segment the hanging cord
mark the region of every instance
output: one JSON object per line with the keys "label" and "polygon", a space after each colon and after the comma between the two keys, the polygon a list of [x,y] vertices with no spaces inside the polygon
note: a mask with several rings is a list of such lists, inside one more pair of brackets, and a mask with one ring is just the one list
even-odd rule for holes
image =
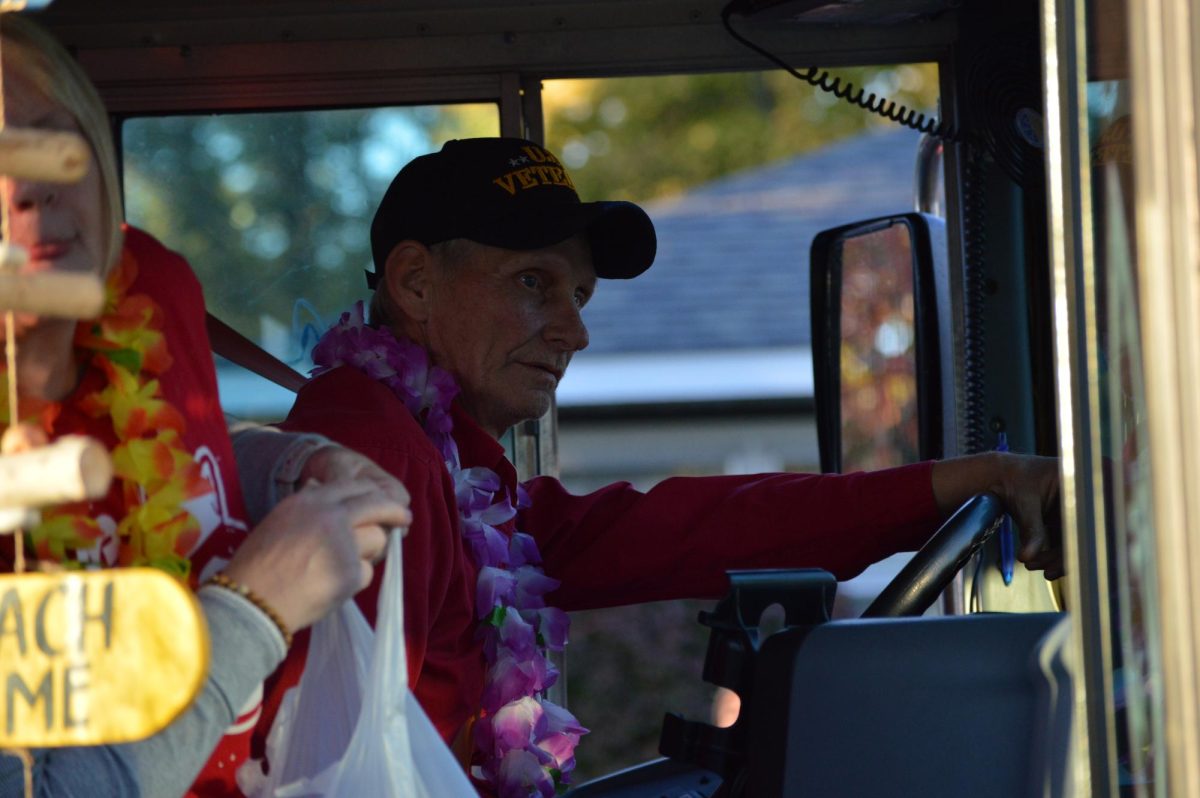
{"label": "hanging cord", "polygon": [[[16,358],[15,315],[13,310],[5,311],[6,359],[8,374],[8,390],[9,418],[10,424],[18,423],[18,404]],[[11,235],[8,196],[6,191],[0,194],[0,242],[11,243]],[[7,127],[6,112],[3,87],[3,53],[0,49],[0,133]]]}
{"label": "hanging cord", "polygon": [[0,749],[0,755],[12,756],[21,760],[23,769],[24,794],[25,798],[34,798],[33,783],[33,767],[34,763],[32,754],[28,749],[20,748],[14,748],[12,749]]}
{"label": "hanging cord", "polygon": [[960,141],[958,132],[948,123],[910,109],[873,93],[867,94],[865,89],[848,82],[843,84],[841,79],[815,66],[799,71],[772,53],[738,33],[733,27],[730,20],[736,0],[723,7],[721,18],[724,27],[732,38],[766,58],[796,78],[860,108],[908,128],[947,140]]}
{"label": "hanging cord", "polygon": [[[15,311],[9,310],[4,313],[5,336],[5,354],[7,369],[9,424],[19,423],[17,357],[17,348],[15,326]],[[0,242],[11,243],[11,228],[10,211],[7,190],[0,190]],[[19,574],[25,572],[24,530],[18,529],[13,532],[14,544],[14,573]],[[0,133],[7,128],[7,119],[3,86],[3,51],[0,43]]]}
{"label": "hanging cord", "polygon": [[963,204],[963,225],[966,261],[964,293],[964,335],[963,340],[965,449],[968,454],[979,453],[991,448],[985,441],[987,421],[985,410],[987,358],[983,317],[988,291],[986,271],[987,237],[986,217],[987,211],[987,188],[982,161],[985,156],[976,148],[969,148],[965,158]]}

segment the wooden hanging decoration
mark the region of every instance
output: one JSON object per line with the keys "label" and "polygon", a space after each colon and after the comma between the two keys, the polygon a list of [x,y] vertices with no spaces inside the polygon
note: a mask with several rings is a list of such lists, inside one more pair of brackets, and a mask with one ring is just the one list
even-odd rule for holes
{"label": "wooden hanging decoration", "polygon": [[[46,445],[39,431],[20,425],[5,431],[0,446],[0,532],[16,531],[14,574],[0,576],[0,750],[24,761],[26,796],[33,796],[33,760],[28,748],[122,743],[143,739],[168,725],[192,703],[207,674],[209,651],[206,625],[195,597],[183,584],[160,570],[143,568],[25,573],[23,530],[40,523],[39,508],[105,496],[114,473],[108,450],[96,440],[70,435]],[[104,288],[98,275],[24,271],[28,254],[12,243],[6,190],[0,194],[0,313],[3,317],[9,392],[9,418],[18,419],[16,312],[72,319],[94,318],[103,310]],[[3,73],[0,65],[0,175],[12,179],[67,183],[81,180],[89,168],[90,146],[76,133],[5,128],[3,108]],[[0,12],[48,6],[50,0],[0,0]]]}

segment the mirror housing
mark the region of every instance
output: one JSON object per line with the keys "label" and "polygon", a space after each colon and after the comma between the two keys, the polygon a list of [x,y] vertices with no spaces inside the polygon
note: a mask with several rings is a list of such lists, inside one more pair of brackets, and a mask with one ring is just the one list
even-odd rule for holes
{"label": "mirror housing", "polygon": [[[911,261],[911,303],[900,302],[911,309],[911,328],[901,324],[891,331],[886,320],[874,327],[874,341],[890,340],[895,349],[905,347],[904,335],[911,337],[913,388],[915,395],[915,460],[937,459],[944,455],[944,407],[953,407],[953,394],[942,378],[953,371],[948,275],[944,220],[916,212],[860,221],[821,232],[813,239],[810,256],[810,293],[815,400],[821,469],[826,473],[840,473],[845,465],[842,391],[847,347],[843,337],[844,323],[852,315],[843,311],[843,298],[847,268],[855,271],[856,289],[893,282]],[[855,295],[856,311],[862,314],[876,314],[880,302]],[[864,268],[874,270],[880,279],[864,273]],[[853,255],[853,264],[845,256],[849,245]]]}

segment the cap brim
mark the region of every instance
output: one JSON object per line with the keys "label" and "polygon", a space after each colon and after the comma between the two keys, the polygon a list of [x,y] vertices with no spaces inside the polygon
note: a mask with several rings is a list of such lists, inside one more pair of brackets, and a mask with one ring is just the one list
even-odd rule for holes
{"label": "cap brim", "polygon": [[468,237],[480,243],[516,250],[538,249],[556,244],[577,234],[586,233],[592,250],[593,264],[598,277],[610,279],[627,279],[635,277],[650,267],[656,254],[657,241],[653,223],[643,209],[631,202],[614,201],[554,205],[537,208],[535,215],[511,214],[471,231]]}

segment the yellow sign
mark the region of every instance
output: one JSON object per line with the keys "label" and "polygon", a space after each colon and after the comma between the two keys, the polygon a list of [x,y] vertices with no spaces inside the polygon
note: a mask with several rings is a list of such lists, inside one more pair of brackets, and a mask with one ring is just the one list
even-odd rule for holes
{"label": "yellow sign", "polygon": [[200,608],[194,596],[174,579],[157,570],[138,568],[114,570],[0,576],[0,748],[61,746],[127,742],[147,737],[165,726],[186,709],[202,685],[208,668],[208,636]]}

